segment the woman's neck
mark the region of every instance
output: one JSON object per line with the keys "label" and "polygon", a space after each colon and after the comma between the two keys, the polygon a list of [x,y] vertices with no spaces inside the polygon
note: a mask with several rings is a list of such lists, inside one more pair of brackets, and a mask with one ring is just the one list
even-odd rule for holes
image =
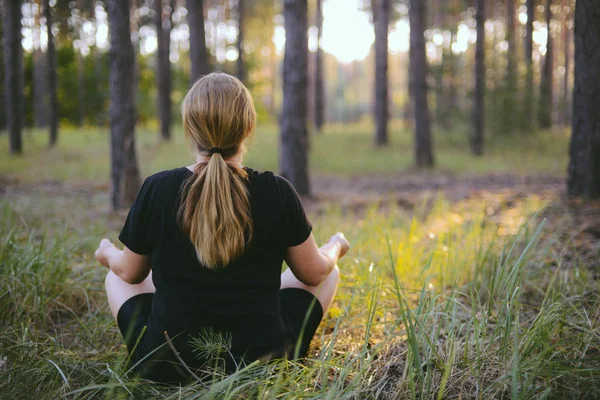
{"label": "woman's neck", "polygon": [[[241,168],[243,167],[242,163],[243,159],[242,154],[239,153],[235,155],[224,160],[229,165]],[[187,166],[188,169],[193,172],[198,164],[205,164],[209,162],[210,157],[204,154],[197,153],[196,158],[196,163],[192,165]]]}

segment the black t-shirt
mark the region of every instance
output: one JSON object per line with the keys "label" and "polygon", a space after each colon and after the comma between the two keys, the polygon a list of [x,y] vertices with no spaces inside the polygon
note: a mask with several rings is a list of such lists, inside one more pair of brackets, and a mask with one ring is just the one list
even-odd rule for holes
{"label": "black t-shirt", "polygon": [[[164,343],[164,330],[172,337],[183,331],[192,336],[208,327],[220,332],[230,332],[233,339],[232,354],[256,358],[268,353],[276,354],[293,340],[290,325],[281,311],[279,296],[281,268],[287,248],[301,244],[309,237],[312,227],[306,215],[301,199],[288,181],[270,172],[263,173],[247,168],[253,227],[252,240],[241,257],[224,267],[209,269],[199,264],[194,247],[186,234],[181,230],[177,215],[181,202],[181,189],[185,181],[194,174],[185,167],[158,173],[146,179],[130,211],[119,238],[122,243],[134,252],[143,255],[151,255],[153,279],[156,290],[152,306],[152,312],[144,342],[150,349]],[[186,335],[179,335],[175,341],[185,361],[194,364]]]}

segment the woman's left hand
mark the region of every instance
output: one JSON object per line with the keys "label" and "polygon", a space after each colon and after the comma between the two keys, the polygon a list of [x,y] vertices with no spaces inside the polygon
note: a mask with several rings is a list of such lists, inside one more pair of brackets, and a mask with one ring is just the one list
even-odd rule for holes
{"label": "woman's left hand", "polygon": [[108,250],[112,249],[116,249],[116,247],[109,239],[105,238],[101,240],[98,248],[95,252],[95,256],[98,262],[99,262],[106,267],[110,268],[108,260]]}

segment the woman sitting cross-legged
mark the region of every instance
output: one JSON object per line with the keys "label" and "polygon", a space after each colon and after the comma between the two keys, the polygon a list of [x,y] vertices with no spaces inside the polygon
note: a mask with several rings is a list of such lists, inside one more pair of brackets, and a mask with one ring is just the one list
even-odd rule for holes
{"label": "woman sitting cross-legged", "polygon": [[[349,250],[349,243],[341,233],[334,235],[325,246],[318,248],[300,198],[288,181],[270,172],[259,172],[242,165],[245,143],[254,129],[256,117],[253,101],[248,91],[239,80],[226,74],[213,73],[198,80],[184,99],[182,110],[185,133],[196,152],[197,164],[155,174],[146,179],[129,213],[119,238],[125,247],[121,251],[107,239],[102,240],[96,253],[97,260],[110,269],[105,281],[109,305],[123,335],[130,354],[130,363],[141,376],[159,382],[183,382],[212,368],[209,351],[202,351],[202,342],[218,335],[227,342],[220,357],[227,371],[233,371],[244,362],[284,357],[293,358],[305,356],[314,333],[333,299],[340,277],[336,262]],[[281,274],[283,260],[291,267]]]}

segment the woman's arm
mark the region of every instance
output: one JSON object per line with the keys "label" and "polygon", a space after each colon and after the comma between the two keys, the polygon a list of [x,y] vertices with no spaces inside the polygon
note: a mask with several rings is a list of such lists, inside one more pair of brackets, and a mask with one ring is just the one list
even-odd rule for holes
{"label": "woman's arm", "polygon": [[330,238],[329,242],[319,249],[312,234],[309,237],[305,242],[297,246],[288,248],[286,254],[286,262],[298,280],[307,285],[312,286],[317,286],[325,280],[332,271],[338,260],[346,254],[350,245],[342,233],[338,233]]}
{"label": "woman's arm", "polygon": [[151,270],[151,264],[150,257],[145,255],[140,255],[131,251],[126,247],[122,250],[117,249],[115,245],[108,239],[103,239],[95,253],[96,259],[103,265],[109,268],[124,281],[131,284],[137,284],[143,282]]}

